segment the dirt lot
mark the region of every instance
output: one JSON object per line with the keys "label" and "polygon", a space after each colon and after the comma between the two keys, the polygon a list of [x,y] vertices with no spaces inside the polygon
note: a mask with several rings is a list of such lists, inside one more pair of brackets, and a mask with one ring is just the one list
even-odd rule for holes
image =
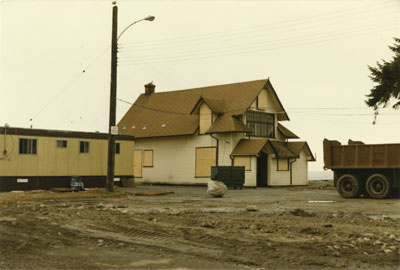
{"label": "dirt lot", "polygon": [[[357,199],[341,199],[327,181],[317,181],[308,187],[229,190],[223,198],[212,198],[207,196],[205,187],[144,186],[120,189],[121,193],[108,195],[103,192],[55,193],[49,192],[16,194],[0,193],[0,269],[7,269],[399,269],[400,223],[400,199],[375,200],[363,198]],[[134,196],[135,192],[168,190],[175,193],[162,196]]]}

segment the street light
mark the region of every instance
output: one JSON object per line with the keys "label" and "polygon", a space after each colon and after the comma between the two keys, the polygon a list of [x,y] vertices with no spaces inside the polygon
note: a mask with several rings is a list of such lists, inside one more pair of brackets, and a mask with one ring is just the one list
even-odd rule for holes
{"label": "street light", "polygon": [[111,58],[111,71],[110,94],[110,100],[109,123],[108,150],[107,172],[106,187],[107,192],[113,192],[114,188],[114,178],[115,156],[115,139],[114,135],[118,134],[118,131],[115,125],[116,123],[116,102],[117,80],[117,54],[118,40],[125,31],[133,25],[141,21],[145,20],[152,21],[156,18],[153,16],[148,16],[140,20],[134,22],[129,25],[118,35],[118,8],[114,2],[113,10],[112,25],[112,35]]}

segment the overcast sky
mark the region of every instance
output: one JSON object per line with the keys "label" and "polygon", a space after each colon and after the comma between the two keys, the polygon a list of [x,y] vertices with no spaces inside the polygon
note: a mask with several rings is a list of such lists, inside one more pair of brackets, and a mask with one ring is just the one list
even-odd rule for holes
{"label": "overcast sky", "polygon": [[[322,142],[323,138],[336,139],[346,143],[349,138],[369,143],[400,142],[400,111],[383,109],[373,126],[373,110],[366,107],[364,101],[373,84],[369,78],[368,64],[373,66],[381,59],[391,60],[393,55],[387,46],[393,44],[393,37],[400,37],[400,1],[212,1],[119,1],[119,32],[134,21],[153,15],[157,18],[152,22],[144,21],[135,25],[123,34],[119,40],[118,99],[133,103],[149,81],[153,81],[157,91],[178,90],[213,85],[269,78],[291,120],[282,124],[307,141],[318,161],[310,164],[310,170],[322,170],[323,161]],[[1,13],[0,127],[7,123],[13,127],[31,127],[36,128],[107,132],[109,107],[110,59],[112,1],[48,1],[6,0],[1,2]],[[117,102],[117,122],[131,106],[122,101]]]}

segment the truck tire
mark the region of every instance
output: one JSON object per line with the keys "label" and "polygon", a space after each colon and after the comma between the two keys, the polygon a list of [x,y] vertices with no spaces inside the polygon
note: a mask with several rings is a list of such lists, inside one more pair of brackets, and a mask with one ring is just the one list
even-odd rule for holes
{"label": "truck tire", "polygon": [[391,188],[391,184],[387,177],[381,174],[373,174],[367,179],[366,184],[366,190],[368,194],[371,198],[380,199],[387,197],[389,195]]}
{"label": "truck tire", "polygon": [[351,174],[344,174],[338,179],[337,183],[336,188],[339,194],[344,198],[352,198],[360,196],[362,190],[360,180],[355,176]]}

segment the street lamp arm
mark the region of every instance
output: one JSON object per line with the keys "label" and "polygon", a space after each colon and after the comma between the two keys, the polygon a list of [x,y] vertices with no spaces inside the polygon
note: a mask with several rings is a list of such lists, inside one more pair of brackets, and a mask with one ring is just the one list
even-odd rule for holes
{"label": "street lamp arm", "polygon": [[118,35],[117,40],[118,41],[122,34],[132,26],[135,24],[144,20],[152,21],[156,18],[153,16],[147,16],[147,17],[140,20],[134,22],[130,24]]}

